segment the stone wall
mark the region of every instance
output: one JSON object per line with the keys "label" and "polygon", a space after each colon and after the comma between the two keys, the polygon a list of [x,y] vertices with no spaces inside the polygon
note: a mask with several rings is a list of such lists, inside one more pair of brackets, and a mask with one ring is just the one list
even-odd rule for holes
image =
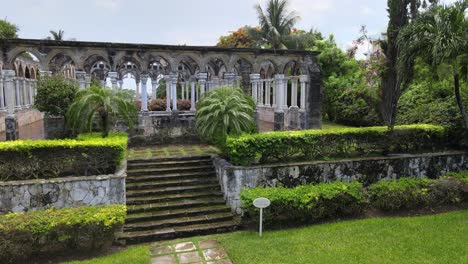
{"label": "stone wall", "polygon": [[217,157],[213,158],[219,181],[228,204],[237,213],[241,212],[240,192],[244,189],[258,187],[272,187],[276,186],[293,187],[304,184],[335,181],[340,180],[348,181],[353,180],[358,180],[368,185],[382,179],[405,177],[421,177],[436,178],[451,171],[468,170],[468,152],[445,152],[443,153],[436,153],[413,155],[404,155],[388,157],[361,158],[331,161],[320,161],[293,163],[276,164],[244,167],[232,165],[224,159]]}
{"label": "stone wall", "polygon": [[[41,112],[37,110],[33,109],[24,109],[17,112],[16,113],[19,127],[31,124],[32,123],[43,120],[45,115]],[[5,130],[5,120],[6,112],[0,112],[0,132],[4,132]]]}
{"label": "stone wall", "polygon": [[0,182],[0,213],[4,213],[10,211],[17,212],[49,208],[53,206],[57,208],[72,207],[90,205],[119,204],[125,204],[125,170],[121,170],[120,172],[112,175],[89,176],[83,177],[74,177],[58,178],[47,180],[34,180],[22,181]]}
{"label": "stone wall", "polygon": [[153,112],[140,112],[138,119],[138,124],[136,129],[130,132],[129,141],[131,145],[160,144],[187,143],[198,143],[200,140],[197,135],[195,127],[195,113],[182,111],[180,112],[162,112],[157,111]]}

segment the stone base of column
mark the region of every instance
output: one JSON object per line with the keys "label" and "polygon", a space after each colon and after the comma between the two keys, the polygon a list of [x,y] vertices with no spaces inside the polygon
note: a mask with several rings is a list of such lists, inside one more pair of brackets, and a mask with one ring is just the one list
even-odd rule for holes
{"label": "stone base of column", "polygon": [[283,112],[279,112],[275,111],[274,114],[274,131],[283,131],[284,129],[284,125],[285,113]]}
{"label": "stone base of column", "polygon": [[296,106],[294,106],[290,108],[288,112],[289,116],[289,129],[294,130],[301,129],[300,127],[299,112],[299,108]]}
{"label": "stone base of column", "polygon": [[299,125],[298,129],[303,130],[307,129],[309,128],[307,123],[308,122],[307,113],[307,112],[303,110],[299,110],[299,114],[298,119]]}
{"label": "stone base of column", "polygon": [[5,118],[5,124],[6,140],[9,141],[14,140],[18,140],[19,138],[19,128],[17,119],[16,115],[12,114],[14,115],[7,115]]}

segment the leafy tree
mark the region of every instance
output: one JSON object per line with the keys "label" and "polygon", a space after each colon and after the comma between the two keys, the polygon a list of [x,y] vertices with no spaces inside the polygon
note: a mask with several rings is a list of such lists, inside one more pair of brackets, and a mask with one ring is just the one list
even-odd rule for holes
{"label": "leafy tree", "polygon": [[35,98],[34,106],[40,111],[48,114],[54,116],[65,116],[76,95],[78,88],[76,84],[66,79],[61,75],[54,75],[50,77],[41,78],[38,80],[37,91]]}
{"label": "leafy tree", "polygon": [[64,30],[60,29],[58,31],[54,31],[54,30],[49,31],[51,35],[52,36],[50,36],[46,38],[50,40],[63,41],[64,39],[64,32],[65,34]]}
{"label": "leafy tree", "polygon": [[17,33],[19,30],[18,26],[10,22],[5,19],[0,19],[0,39],[5,38],[16,38],[18,37]]}
{"label": "leafy tree", "polygon": [[220,87],[205,94],[203,98],[199,102],[197,106],[196,121],[196,127],[198,132],[202,137],[213,141],[224,142],[227,135],[238,135],[244,132],[250,131],[254,125],[253,115],[254,107],[255,107],[253,101],[250,96],[245,96],[241,89],[230,87]]}
{"label": "leafy tree", "polygon": [[287,8],[288,4],[288,0],[269,0],[265,10],[259,5],[255,5],[260,25],[260,31],[249,31],[250,34],[263,42],[268,44],[275,49],[287,49],[285,42],[285,40],[290,34],[295,24],[301,18],[294,12],[288,12]]}
{"label": "leafy tree", "polygon": [[81,90],[77,95],[76,99],[70,107],[66,115],[69,126],[73,129],[80,132],[85,131],[91,131],[93,127],[94,122],[98,121],[101,132],[103,137],[107,137],[111,129],[111,125],[118,119],[122,119],[124,121],[132,128],[137,118],[137,111],[129,94],[124,91],[115,91],[107,87],[91,86],[89,89]]}
{"label": "leafy tree", "polygon": [[253,28],[249,26],[244,26],[226,36],[221,36],[216,46],[220,47],[229,48],[259,48],[260,46],[253,37],[248,33],[251,31],[258,31],[258,29],[257,28]]}
{"label": "leafy tree", "polygon": [[414,60],[419,56],[434,67],[445,67],[451,73],[453,82],[453,88],[457,104],[462,117],[466,136],[468,136],[468,116],[466,112],[460,87],[460,78],[467,80],[468,56],[468,21],[465,15],[468,5],[468,1],[464,0],[456,3],[450,6],[432,6],[428,11],[423,13],[409,26],[404,29],[401,33],[398,40],[399,47],[403,56],[400,59],[404,65],[409,60]]}

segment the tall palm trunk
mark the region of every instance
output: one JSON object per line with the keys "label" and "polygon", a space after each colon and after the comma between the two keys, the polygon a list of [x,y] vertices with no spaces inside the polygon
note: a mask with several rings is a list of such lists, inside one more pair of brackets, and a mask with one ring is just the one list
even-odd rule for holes
{"label": "tall palm trunk", "polygon": [[464,128],[464,135],[466,139],[468,136],[468,117],[465,111],[465,109],[463,99],[461,95],[460,86],[460,78],[458,73],[455,73],[454,76],[454,85],[455,95],[460,112],[463,118]]}
{"label": "tall palm trunk", "polygon": [[102,111],[100,115],[101,115],[101,120],[103,128],[102,135],[103,138],[107,137],[109,133],[110,127],[109,116],[107,112],[108,111]]}

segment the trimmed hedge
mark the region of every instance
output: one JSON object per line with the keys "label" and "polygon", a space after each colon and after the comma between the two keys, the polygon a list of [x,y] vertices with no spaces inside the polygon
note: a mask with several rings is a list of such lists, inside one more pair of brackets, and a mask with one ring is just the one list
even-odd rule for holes
{"label": "trimmed hedge", "polygon": [[444,177],[437,180],[433,180],[425,178],[402,178],[390,181],[382,180],[369,186],[368,191],[370,204],[375,208],[387,211],[394,211],[402,209],[415,209],[423,207],[430,207],[439,205],[460,203],[464,198],[464,191],[466,183],[453,177]]}
{"label": "trimmed hedge", "polygon": [[244,190],[241,194],[241,198],[245,214],[256,221],[259,209],[253,207],[253,200],[259,197],[264,197],[270,199],[271,205],[264,212],[265,222],[270,222],[275,224],[292,222],[297,223],[307,223],[330,217],[346,215],[352,215],[360,213],[363,209],[366,203],[365,195],[362,184],[358,182],[344,183],[346,182],[335,182],[331,183],[323,183],[316,185],[305,185],[294,188],[285,188],[281,187],[275,188],[256,188]]}
{"label": "trimmed hedge", "polygon": [[24,213],[11,213],[4,215],[0,215],[0,258],[2,263],[17,263],[30,259],[37,254],[53,254],[71,252],[87,252],[91,250],[101,250],[111,245],[114,238],[114,233],[119,230],[124,222],[126,214],[126,207],[123,205],[109,205],[107,206],[91,206],[74,208],[54,209],[43,210]]}
{"label": "trimmed hedge", "polygon": [[4,142],[0,143],[0,181],[24,180],[35,179],[45,179],[66,176],[79,176],[114,173],[116,169],[125,158],[127,145],[127,135],[124,133],[112,133],[106,138],[102,138],[100,133],[89,133],[80,135],[75,139],[51,140],[21,140]]}
{"label": "trimmed hedge", "polygon": [[389,139],[387,127],[344,128],[325,130],[316,130],[273,132],[254,134],[247,134],[237,137],[228,137],[223,148],[230,161],[236,165],[247,165],[258,162],[264,163],[293,160],[313,160],[334,157],[346,157],[355,154],[368,154],[381,152],[385,150],[392,151],[402,151],[409,152],[422,150],[444,148],[448,145],[446,130],[440,126],[419,124],[421,125],[408,125],[395,127],[393,136]]}

